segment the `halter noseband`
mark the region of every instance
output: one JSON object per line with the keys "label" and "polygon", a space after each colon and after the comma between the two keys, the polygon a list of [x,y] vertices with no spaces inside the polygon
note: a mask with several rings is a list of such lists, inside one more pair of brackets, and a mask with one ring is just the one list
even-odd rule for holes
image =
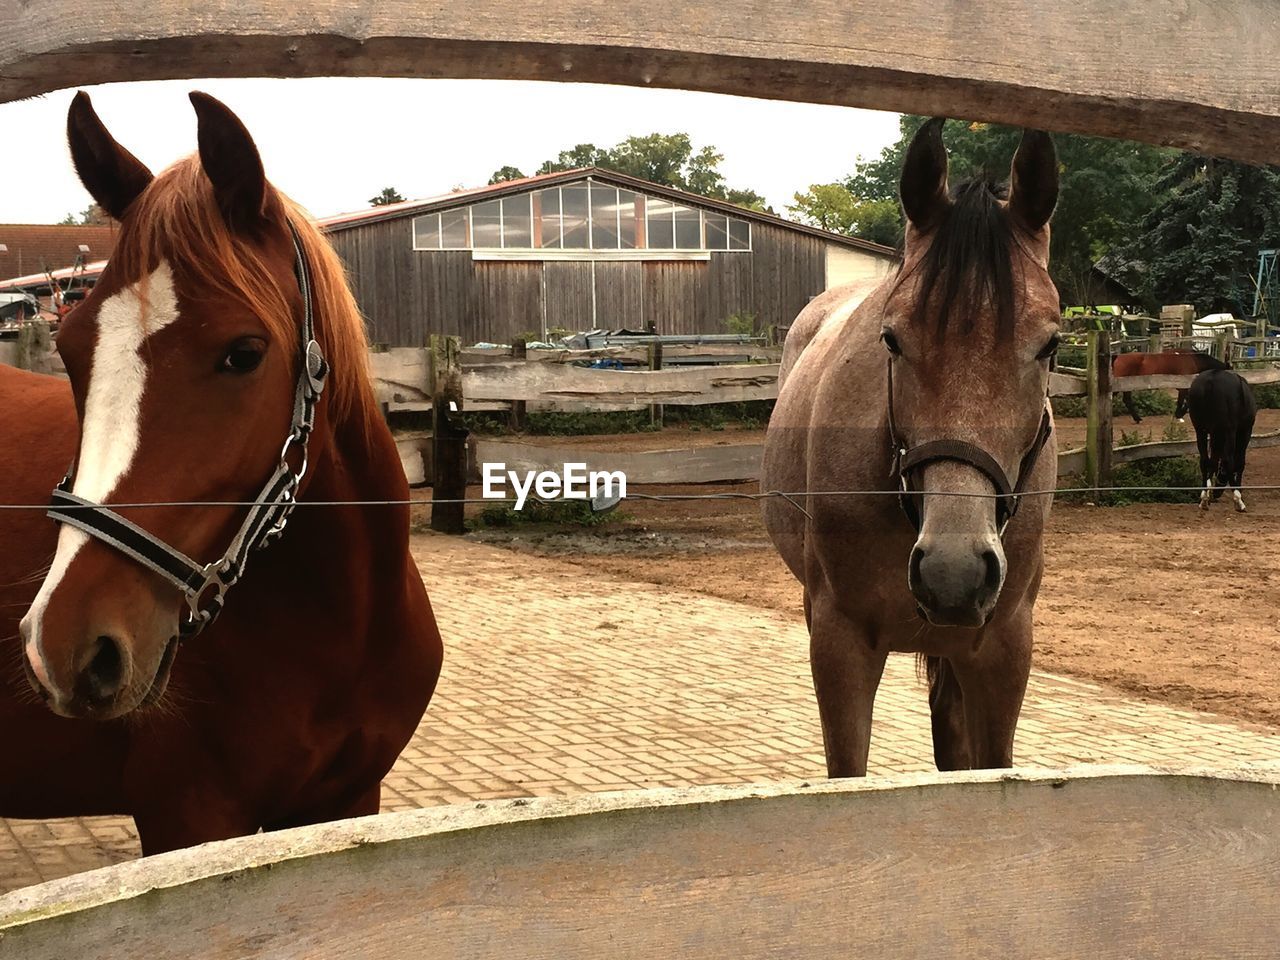
{"label": "halter noseband", "polygon": [[1017,482],[1011,485],[1002,467],[988,452],[969,442],[956,439],[943,439],[930,441],[909,448],[900,440],[894,417],[893,359],[890,355],[888,367],[888,422],[892,452],[891,475],[899,485],[899,504],[918,533],[921,527],[921,518],[909,481],[911,471],[928,463],[947,460],[965,463],[984,475],[996,490],[996,515],[998,535],[1003,538],[1006,527],[1017,511],[1023,491],[1042,450],[1052,433],[1052,420],[1048,407],[1044,410],[1035,438],[1021,459]]}
{"label": "halter noseband", "polygon": [[[221,559],[202,565],[102,504],[94,503],[71,493],[75,466],[55,488],[47,515],[56,521],[78,529],[112,547],[164,578],[183,594],[189,610],[178,630],[182,639],[193,637],[215,620],[224,605],[226,591],[242,577],[250,553],[275,541],[281,534],[296,503],[296,495],[307,468],[307,444],[314,426],[316,408],[330,370],[315,335],[310,269],[295,227],[288,223],[296,257],[295,270],[304,305],[298,376],[291,427],[281,450],[279,464],[262,489]],[[291,449],[297,446],[302,460],[296,470],[289,462]]]}

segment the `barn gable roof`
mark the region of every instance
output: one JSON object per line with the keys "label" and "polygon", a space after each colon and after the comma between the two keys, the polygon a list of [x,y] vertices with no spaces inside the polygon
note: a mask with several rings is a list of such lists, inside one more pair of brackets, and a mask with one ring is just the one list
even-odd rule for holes
{"label": "barn gable roof", "polygon": [[765,224],[814,236],[826,242],[842,245],[888,258],[897,257],[897,252],[892,247],[798,223],[784,218],[658,184],[598,167],[588,167],[523,178],[477,188],[470,188],[431,198],[407,201],[319,219],[317,223],[324,232],[330,233],[378,222],[442,211],[537,189],[567,184],[589,178],[599,182],[674,201],[689,206],[714,210],[741,219]]}

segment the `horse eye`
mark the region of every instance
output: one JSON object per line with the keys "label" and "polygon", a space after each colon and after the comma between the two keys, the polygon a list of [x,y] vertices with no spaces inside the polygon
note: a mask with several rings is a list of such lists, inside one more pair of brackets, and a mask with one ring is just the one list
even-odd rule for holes
{"label": "horse eye", "polygon": [[258,367],[264,358],[266,350],[266,342],[260,338],[254,337],[246,337],[235,341],[227,351],[219,365],[219,371],[240,374],[250,373]]}
{"label": "horse eye", "polygon": [[1047,343],[1037,355],[1037,360],[1044,360],[1053,356],[1058,350],[1060,345],[1061,339],[1058,334],[1054,334]]}
{"label": "horse eye", "polygon": [[895,356],[901,356],[901,348],[895,336],[891,330],[887,328],[882,328],[880,339],[885,345],[889,352]]}

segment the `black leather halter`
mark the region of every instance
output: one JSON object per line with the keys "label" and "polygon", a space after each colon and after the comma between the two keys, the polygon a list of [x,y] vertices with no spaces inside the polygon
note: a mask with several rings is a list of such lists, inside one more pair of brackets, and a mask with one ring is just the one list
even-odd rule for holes
{"label": "black leather halter", "polygon": [[918,533],[921,527],[921,517],[910,482],[911,471],[928,463],[946,460],[964,463],[979,471],[991,482],[996,492],[996,519],[999,536],[1003,537],[1006,527],[1017,511],[1021,497],[1041,452],[1052,433],[1052,417],[1046,405],[1035,437],[1020,461],[1017,483],[1011,485],[1002,467],[988,452],[969,442],[956,439],[934,440],[909,448],[900,439],[894,416],[893,359],[891,355],[888,366],[888,422],[892,452],[892,476],[899,485],[899,504]]}
{"label": "black leather halter", "polygon": [[[242,577],[250,553],[275,541],[280,536],[295,505],[297,492],[307,469],[307,445],[314,425],[316,408],[330,370],[315,335],[310,269],[297,233],[291,222],[289,227],[296,256],[295,270],[303,302],[299,365],[291,427],[283,445],[277,467],[260,492],[222,558],[207,564],[199,563],[108,508],[73,494],[74,467],[54,490],[48,516],[62,524],[72,526],[120,551],[174,585],[186,599],[188,613],[178,628],[181,639],[193,637],[215,620],[224,605],[226,591]],[[288,462],[294,446],[301,461],[296,468]]]}

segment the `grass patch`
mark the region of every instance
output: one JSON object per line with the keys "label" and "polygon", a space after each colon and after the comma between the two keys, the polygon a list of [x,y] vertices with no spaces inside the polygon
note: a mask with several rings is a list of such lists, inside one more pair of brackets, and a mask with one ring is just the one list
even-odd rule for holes
{"label": "grass patch", "polygon": [[[650,422],[649,410],[562,413],[558,412],[528,412],[524,435],[539,436],[577,436],[627,434],[653,432],[661,429]],[[751,401],[695,406],[665,406],[663,413],[664,425],[673,427],[680,426],[693,430],[760,429],[767,425],[775,401]],[[461,423],[473,433],[491,436],[511,434],[508,415],[495,412],[479,412],[460,415]]]}

